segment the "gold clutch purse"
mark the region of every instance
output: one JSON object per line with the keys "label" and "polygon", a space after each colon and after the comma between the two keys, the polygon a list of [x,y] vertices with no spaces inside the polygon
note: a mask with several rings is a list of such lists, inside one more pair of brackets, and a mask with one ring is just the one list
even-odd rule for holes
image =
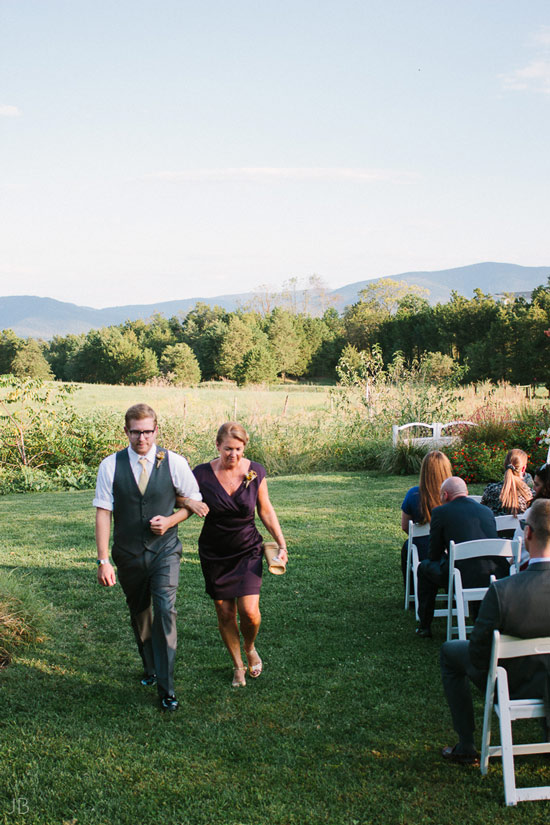
{"label": "gold clutch purse", "polygon": [[271,541],[269,542],[264,542],[263,547],[264,553],[268,566],[269,572],[275,575],[281,575],[285,573],[286,569],[286,565],[278,556],[278,543]]}

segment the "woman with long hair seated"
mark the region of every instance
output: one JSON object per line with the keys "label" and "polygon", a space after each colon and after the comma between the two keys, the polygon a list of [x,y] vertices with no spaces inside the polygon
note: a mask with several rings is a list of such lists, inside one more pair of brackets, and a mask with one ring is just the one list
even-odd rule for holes
{"label": "woman with long hair seated", "polygon": [[504,478],[502,482],[489,483],[483,492],[481,503],[491,509],[495,516],[511,514],[516,515],[525,511],[531,502],[532,498],[532,492],[525,482],[524,478],[528,457],[523,450],[515,448],[508,451],[504,461]]}
{"label": "woman with long hair seated", "polygon": [[[421,464],[419,484],[409,489],[403,501],[401,509],[401,528],[408,534],[410,522],[421,524],[428,524],[431,520],[431,513],[433,509],[441,504],[440,495],[440,488],[443,481],[453,475],[451,464],[447,456],[440,451],[435,450],[426,454]],[[415,538],[414,542],[418,550],[419,560],[427,558],[429,546],[429,536]],[[404,582],[406,584],[408,539],[403,545],[401,553],[401,564]]]}

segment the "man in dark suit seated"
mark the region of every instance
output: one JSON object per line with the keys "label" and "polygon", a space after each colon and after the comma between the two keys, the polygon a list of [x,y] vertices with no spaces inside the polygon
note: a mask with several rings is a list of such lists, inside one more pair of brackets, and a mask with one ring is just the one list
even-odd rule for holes
{"label": "man in dark suit seated", "polygon": [[[470,680],[484,692],[490,661],[494,629],[498,629],[501,633],[523,638],[550,637],[550,499],[538,499],[525,513],[526,521],[524,539],[530,555],[529,566],[525,571],[496,582],[490,587],[483,601],[469,641],[452,640],[443,644],[441,650],[441,671],[444,690],[451,713],[454,728],[460,740],[454,747],[445,747],[441,755],[450,762],[473,763],[478,757],[474,744],[474,719]],[[537,657],[521,657],[502,661],[508,673],[510,694],[514,698],[541,698],[548,695],[550,684],[550,654]]]}
{"label": "man in dark suit seated", "polygon": [[[447,585],[449,576],[448,551],[450,541],[461,542],[486,538],[498,538],[495,519],[490,509],[469,498],[466,484],[460,477],[451,477],[442,482],[440,496],[443,505],[433,509],[431,516],[428,558],[421,562],[418,568],[418,608],[420,624],[416,631],[418,636],[431,638],[431,623],[433,619],[437,592],[440,587]],[[467,588],[488,586],[491,573],[498,578],[509,575],[509,565],[506,559],[500,558],[482,557],[463,561],[456,564],[462,575],[463,586]]]}

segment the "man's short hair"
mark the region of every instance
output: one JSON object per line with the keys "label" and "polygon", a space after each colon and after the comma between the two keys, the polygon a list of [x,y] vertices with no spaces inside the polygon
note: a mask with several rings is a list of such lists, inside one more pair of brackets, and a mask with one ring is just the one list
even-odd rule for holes
{"label": "man's short hair", "polygon": [[131,420],[139,420],[147,418],[153,418],[156,428],[157,424],[157,417],[155,412],[149,405],[142,403],[131,406],[125,413],[125,425],[128,430],[129,428]]}
{"label": "man's short hair", "polygon": [[525,513],[526,522],[531,528],[538,541],[542,544],[546,545],[550,545],[550,499],[536,499]]}

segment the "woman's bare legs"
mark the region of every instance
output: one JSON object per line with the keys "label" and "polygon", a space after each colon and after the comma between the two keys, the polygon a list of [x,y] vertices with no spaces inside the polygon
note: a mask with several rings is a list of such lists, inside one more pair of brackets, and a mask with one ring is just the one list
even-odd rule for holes
{"label": "woman's bare legs", "polygon": [[230,654],[235,668],[243,668],[243,662],[241,652],[240,636],[236,618],[237,611],[236,607],[236,603],[234,599],[214,600],[217,615],[220,634]]}
{"label": "woman's bare legs", "polygon": [[243,636],[245,652],[249,663],[249,668],[254,668],[254,673],[251,669],[251,676],[259,676],[261,672],[261,668],[262,662],[254,646],[256,637],[258,633],[261,621],[261,616],[259,606],[259,594],[238,597],[237,604],[239,614],[240,628]]}

